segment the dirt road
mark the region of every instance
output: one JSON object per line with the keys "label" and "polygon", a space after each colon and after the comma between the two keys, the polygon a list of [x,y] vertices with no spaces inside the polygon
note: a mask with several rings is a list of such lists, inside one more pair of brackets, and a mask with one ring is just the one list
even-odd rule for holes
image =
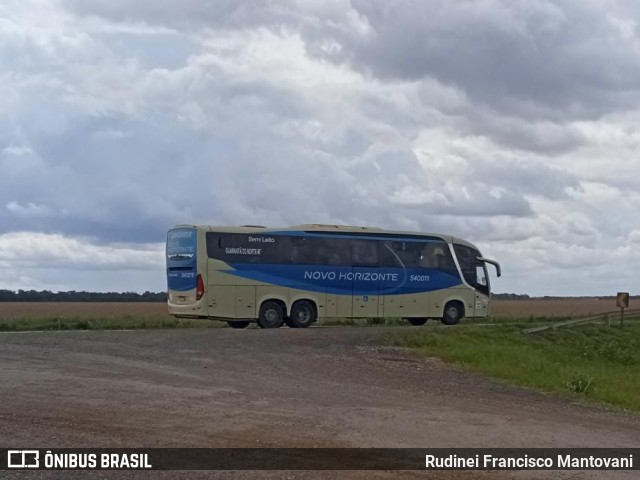
{"label": "dirt road", "polygon": [[[508,386],[479,375],[464,372],[435,360],[417,360],[396,349],[379,345],[389,328],[313,328],[309,329],[249,330],[216,329],[112,332],[104,331],[0,334],[0,445],[8,447],[279,447],[640,447],[640,418]],[[36,472],[30,478],[397,478],[398,472],[193,472],[180,475],[175,472],[75,472],[68,473]],[[634,472],[528,472],[402,472],[402,478],[536,478],[635,478]],[[0,478],[13,478],[4,472],[0,472]]]}

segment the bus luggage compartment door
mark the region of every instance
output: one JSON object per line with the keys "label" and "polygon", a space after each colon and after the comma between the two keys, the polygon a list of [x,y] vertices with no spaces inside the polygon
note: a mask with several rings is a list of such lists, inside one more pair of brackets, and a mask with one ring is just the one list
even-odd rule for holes
{"label": "bus luggage compartment door", "polygon": [[379,291],[377,282],[366,279],[372,277],[372,268],[353,267],[354,276],[353,287],[353,318],[377,317],[381,314],[379,306]]}
{"label": "bus luggage compartment door", "polygon": [[256,306],[256,287],[252,286],[235,286],[235,293],[236,305],[235,314],[235,318],[252,319],[257,317]]}

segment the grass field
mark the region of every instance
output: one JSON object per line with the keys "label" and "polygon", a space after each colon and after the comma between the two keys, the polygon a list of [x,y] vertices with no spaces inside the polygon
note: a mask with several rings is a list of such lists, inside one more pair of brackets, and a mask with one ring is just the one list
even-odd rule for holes
{"label": "grass field", "polygon": [[436,357],[458,364],[468,369],[488,374],[515,384],[551,392],[574,396],[640,412],[640,317],[628,318],[624,326],[589,325],[546,331],[535,334],[524,334],[523,329],[526,324],[492,325],[487,326],[461,325],[455,328],[423,328],[396,335],[390,340],[394,344],[412,348],[418,355]]}
{"label": "grass field", "polygon": [[616,306],[615,297],[610,298],[612,299],[604,300],[593,298],[538,299],[522,300],[494,300],[491,304],[492,316],[499,318],[518,319],[534,317],[551,318],[562,318],[586,316],[599,314],[616,310]]}
{"label": "grass field", "polygon": [[29,303],[25,302],[0,302],[0,331],[41,330],[94,329],[122,329],[219,327],[225,325],[220,322],[213,322],[205,320],[175,319],[168,314],[167,307],[165,303],[120,303],[102,302],[88,303],[40,302]]}

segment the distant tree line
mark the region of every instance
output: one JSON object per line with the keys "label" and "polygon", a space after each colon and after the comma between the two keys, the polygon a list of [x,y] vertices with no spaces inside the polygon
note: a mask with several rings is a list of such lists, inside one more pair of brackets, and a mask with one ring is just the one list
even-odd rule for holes
{"label": "distant tree line", "polygon": [[530,299],[530,296],[526,294],[504,293],[492,293],[492,297],[493,299],[502,300],[523,300]]}
{"label": "distant tree line", "polygon": [[56,292],[45,290],[41,291],[31,290],[20,290],[16,291],[6,290],[0,290],[0,302],[165,302],[167,297],[165,292],[155,292],[145,291],[144,293],[128,292],[94,292],[78,291]]}
{"label": "distant tree line", "polygon": [[[608,300],[615,299],[615,294],[610,295],[606,296],[548,296],[532,297],[526,294],[502,293],[492,293],[492,298],[496,300],[525,300],[529,299],[536,300],[561,300],[570,298],[573,299],[589,299]],[[640,295],[630,295],[630,299],[640,299]]]}

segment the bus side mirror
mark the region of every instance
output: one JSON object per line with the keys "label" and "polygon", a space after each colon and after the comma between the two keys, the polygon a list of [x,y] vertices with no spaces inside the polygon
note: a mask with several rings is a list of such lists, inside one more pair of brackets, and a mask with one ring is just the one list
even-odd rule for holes
{"label": "bus side mirror", "polygon": [[493,260],[487,259],[483,257],[476,257],[476,259],[482,262],[488,263],[492,265],[496,268],[497,277],[501,277],[501,268],[499,263]]}

